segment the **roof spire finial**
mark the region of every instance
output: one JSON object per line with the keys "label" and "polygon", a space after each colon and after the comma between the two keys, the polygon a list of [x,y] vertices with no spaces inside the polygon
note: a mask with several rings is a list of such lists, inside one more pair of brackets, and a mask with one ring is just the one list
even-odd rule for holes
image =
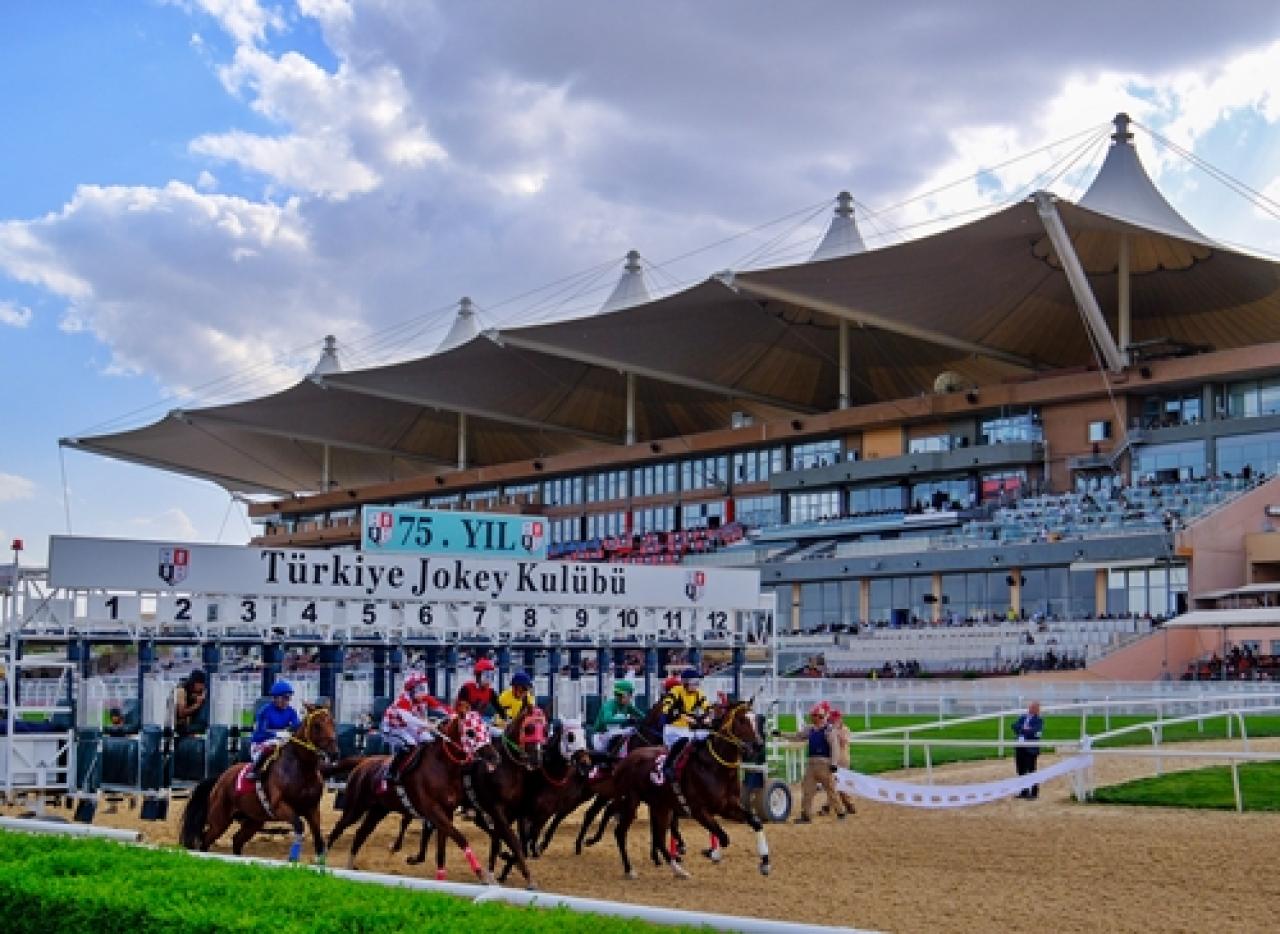
{"label": "roof spire finial", "polygon": [[841,217],[852,217],[854,212],[852,195],[847,191],[840,191],[836,198],[837,205],[835,209],[835,215]]}
{"label": "roof spire finial", "polygon": [[1116,130],[1110,138],[1117,143],[1130,144],[1133,138],[1133,134],[1129,130],[1129,126],[1131,119],[1127,113],[1121,112],[1116,114],[1113,120]]}
{"label": "roof spire finial", "polygon": [[650,301],[650,295],[644,277],[639,250],[631,249],[625,255],[624,270],[612,292],[597,313],[609,313]]}
{"label": "roof spire finial", "polygon": [[342,367],[337,356],[336,337],[332,335],[325,335],[323,342],[322,354],[313,368],[312,374],[321,376],[342,371]]}
{"label": "roof spire finial", "polygon": [[473,303],[470,297],[464,296],[460,299],[458,315],[468,317],[474,314]]}
{"label": "roof spire finial", "polygon": [[449,331],[434,352],[438,354],[451,350],[471,340],[479,334],[479,328],[475,318],[475,312],[471,298],[464,295],[458,303],[458,310]]}

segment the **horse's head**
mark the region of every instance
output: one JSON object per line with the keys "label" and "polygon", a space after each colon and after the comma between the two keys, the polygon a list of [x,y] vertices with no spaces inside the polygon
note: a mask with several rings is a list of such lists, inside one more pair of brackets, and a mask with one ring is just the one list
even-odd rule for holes
{"label": "horse's head", "polygon": [[587,748],[585,732],[580,720],[575,718],[567,718],[561,721],[557,750],[564,761],[573,765],[582,776],[588,774],[592,767],[591,757]]}
{"label": "horse's head", "polygon": [[504,740],[508,745],[517,749],[522,763],[528,769],[539,769],[542,764],[543,748],[547,740],[547,720],[545,714],[535,706],[522,711],[507,727],[504,734]]}
{"label": "horse's head", "polygon": [[498,753],[492,745],[488,726],[479,713],[473,710],[467,710],[454,718],[450,725],[451,731],[450,737],[462,750],[468,762],[477,761],[483,764],[487,771],[493,771],[498,763]]}
{"label": "horse's head", "polygon": [[298,733],[298,738],[322,752],[330,759],[336,759],[341,755],[337,742],[336,726],[328,706],[307,704],[305,708],[305,715]]}
{"label": "horse's head", "polygon": [[763,749],[764,744],[756,725],[756,720],[752,709],[754,701],[737,702],[727,698],[717,708],[717,715],[712,727],[716,733],[728,739],[740,748],[744,759],[750,761],[758,758]]}

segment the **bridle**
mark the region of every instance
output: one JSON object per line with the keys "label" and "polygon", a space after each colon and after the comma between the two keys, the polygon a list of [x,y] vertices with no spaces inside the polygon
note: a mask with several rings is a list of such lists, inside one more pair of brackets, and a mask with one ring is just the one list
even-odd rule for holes
{"label": "bridle", "polygon": [[[532,740],[533,745],[542,746],[545,742],[545,716],[538,707],[533,707],[526,712],[518,719],[512,722],[512,727],[519,725],[518,735],[532,733],[536,738]],[[528,753],[524,751],[522,744],[513,741],[505,729],[502,734],[502,750],[513,762],[526,768],[530,768]]]}
{"label": "bridle", "polygon": [[307,712],[298,731],[289,738],[288,742],[300,746],[308,751],[317,755],[325,754],[316,744],[309,739],[316,719],[322,717],[332,718],[330,712],[327,707],[318,707]]}
{"label": "bridle", "polygon": [[[747,742],[734,735],[731,731],[731,727],[740,712],[749,711],[750,703],[742,702],[735,705],[722,719],[719,727],[707,736],[707,749],[715,761],[727,768],[736,768],[742,764],[744,756],[744,752]],[[717,740],[728,743],[737,751],[737,758],[733,761],[728,761],[717,752],[713,743]]]}
{"label": "bridle", "polygon": [[[467,728],[477,733],[483,728],[487,739],[487,728],[485,728],[483,719],[473,712],[454,718],[459,734],[459,739],[455,739],[446,732],[442,730],[437,733],[442,742],[442,751],[448,760],[455,765],[467,765],[474,761],[479,748],[484,744],[485,740],[468,741],[465,737]],[[455,756],[452,750],[460,750],[460,756]]]}

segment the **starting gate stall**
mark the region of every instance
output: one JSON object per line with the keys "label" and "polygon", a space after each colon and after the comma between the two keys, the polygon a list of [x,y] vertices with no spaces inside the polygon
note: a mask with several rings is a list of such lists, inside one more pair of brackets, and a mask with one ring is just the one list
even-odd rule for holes
{"label": "starting gate stall", "polygon": [[[145,817],[164,817],[172,789],[216,773],[243,754],[254,715],[276,677],[286,676],[295,687],[295,703],[326,699],[334,708],[343,755],[377,752],[376,725],[410,665],[426,669],[437,697],[451,702],[478,656],[495,660],[501,690],[520,667],[534,676],[537,696],[556,716],[590,718],[613,680],[639,668],[642,700],[655,701],[664,665],[701,663],[705,651],[726,657],[735,694],[749,649],[769,651],[773,601],[761,602],[758,572],[736,569],[587,564],[530,559],[205,545],[55,536],[50,541],[50,569],[38,595],[8,601],[4,619],[7,650],[21,654],[24,644],[60,643],[75,685],[66,702],[78,729],[61,760],[76,778],[60,788],[49,774],[41,778],[53,794],[129,793],[141,797]],[[207,700],[198,719],[178,730],[173,699],[180,678],[197,666],[206,673]],[[110,673],[94,662],[119,646],[137,663]]]}

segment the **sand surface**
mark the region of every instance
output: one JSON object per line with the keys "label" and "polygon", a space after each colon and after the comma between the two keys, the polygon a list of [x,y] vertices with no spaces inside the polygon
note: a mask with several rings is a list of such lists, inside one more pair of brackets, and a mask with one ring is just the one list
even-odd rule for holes
{"label": "sand surface", "polygon": [[[1039,801],[1010,800],[974,808],[932,811],[861,802],[857,815],[843,822],[821,817],[812,826],[767,825],[775,872],[767,879],[758,875],[753,836],[744,825],[728,825],[733,844],[718,867],[694,855],[687,862],[694,878],[680,882],[647,861],[647,826],[640,820],[631,832],[630,854],[642,878],[625,881],[612,835],[579,857],[571,852],[577,821],[566,822],[548,854],[533,863],[536,882],[545,890],[600,898],[898,932],[1215,931],[1255,931],[1274,928],[1274,909],[1280,898],[1280,815],[1081,805],[1071,802],[1068,778],[1046,785]],[[357,868],[431,876],[434,866],[434,845],[426,867],[410,867],[387,851],[396,824],[388,818],[362,850]],[[175,800],[167,823],[143,822],[123,804],[118,814],[99,813],[97,824],[141,829],[150,842],[175,843],[183,802]],[[934,770],[938,782],[983,781],[1012,774],[1012,760],[959,764]],[[1102,758],[1094,768],[1097,785],[1153,774],[1150,761]],[[283,857],[288,849],[285,837],[260,837],[247,846],[248,855]],[[459,852],[449,849],[450,878],[461,882],[469,875]],[[346,865],[350,833],[330,856],[332,865]],[[480,833],[467,823],[462,826],[483,858]],[[1254,742],[1254,750],[1280,750],[1280,740]],[[705,845],[703,834],[685,825],[690,844]],[[1240,748],[1238,743],[1196,743],[1194,748]],[[1203,764],[1169,759],[1165,770]],[[923,782],[922,771],[896,777]],[[229,835],[214,849],[229,853]],[[335,820],[326,808],[326,830]]]}

